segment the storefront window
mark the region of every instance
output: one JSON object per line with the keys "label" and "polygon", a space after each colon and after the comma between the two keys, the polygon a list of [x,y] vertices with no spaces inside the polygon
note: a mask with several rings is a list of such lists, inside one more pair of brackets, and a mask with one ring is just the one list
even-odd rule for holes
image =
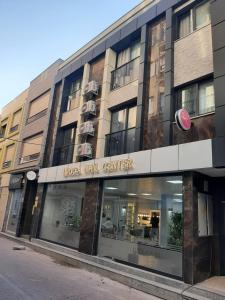
{"label": "storefront window", "polygon": [[99,256],[111,257],[120,261],[124,261],[133,264],[142,266],[175,276],[182,277],[182,245],[183,225],[182,192],[182,176],[175,176],[171,177],[137,178],[105,181],[104,190],[99,247]]}
{"label": "storefront window", "polygon": [[11,201],[9,214],[7,224],[7,231],[11,232],[16,233],[19,217],[21,207],[22,203],[22,189],[15,189],[11,194]]}
{"label": "storefront window", "polygon": [[75,248],[79,247],[81,217],[82,203],[84,195],[85,187],[85,183],[68,183],[64,184],[49,184],[47,190],[40,233],[40,238]]}

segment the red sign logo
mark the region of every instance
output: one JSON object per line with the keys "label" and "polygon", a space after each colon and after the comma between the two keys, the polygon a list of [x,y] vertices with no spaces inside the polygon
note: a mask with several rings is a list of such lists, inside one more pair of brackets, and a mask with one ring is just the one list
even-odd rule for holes
{"label": "red sign logo", "polygon": [[177,125],[179,129],[186,131],[190,130],[191,126],[191,121],[190,116],[186,109],[181,109],[177,111],[175,115],[175,120]]}

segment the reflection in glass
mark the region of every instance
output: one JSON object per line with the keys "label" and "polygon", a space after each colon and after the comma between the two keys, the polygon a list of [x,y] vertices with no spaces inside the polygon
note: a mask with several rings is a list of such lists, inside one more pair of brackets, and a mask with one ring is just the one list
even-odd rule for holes
{"label": "reflection in glass", "polygon": [[85,183],[68,183],[64,184],[49,184],[48,187],[46,196],[42,220],[40,235],[41,238],[65,245],[75,248],[79,248],[79,242],[81,219],[81,214],[82,202],[84,195]]}
{"label": "reflection in glass", "polygon": [[102,211],[101,229],[99,247],[99,255],[107,257],[112,257],[116,259],[147,267],[156,270],[178,276],[182,275],[182,243],[183,226],[182,193],[182,177],[178,176],[168,177],[142,178],[113,180],[105,181]]}
{"label": "reflection in glass", "polygon": [[22,190],[20,189],[15,189],[11,194],[11,199],[10,210],[7,225],[7,231],[12,231],[10,232],[16,233],[19,217],[21,207],[22,203]]}

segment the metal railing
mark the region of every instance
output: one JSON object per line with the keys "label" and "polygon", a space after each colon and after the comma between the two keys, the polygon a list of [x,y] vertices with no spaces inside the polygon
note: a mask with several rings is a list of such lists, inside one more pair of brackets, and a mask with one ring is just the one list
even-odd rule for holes
{"label": "metal railing", "polygon": [[31,161],[36,160],[40,157],[40,153],[35,153],[30,155],[22,157],[21,156],[20,163],[21,164],[26,163]]}
{"label": "metal railing", "polygon": [[26,123],[28,124],[33,122],[42,117],[46,115],[48,109],[47,108],[34,115],[28,118]]}
{"label": "metal railing", "polygon": [[138,57],[121,66],[115,70],[111,72],[111,90],[113,90],[121,87],[133,81],[138,79],[139,69],[140,62],[140,58]]}
{"label": "metal railing", "polygon": [[129,129],[113,133],[106,135],[105,155],[106,156],[112,156],[117,155],[134,152],[135,150],[135,128],[131,128]]}
{"label": "metal railing", "polygon": [[73,158],[74,148],[75,145],[74,144],[70,144],[59,148],[56,148],[54,154],[54,159],[53,164],[54,166],[68,164],[73,162]]}

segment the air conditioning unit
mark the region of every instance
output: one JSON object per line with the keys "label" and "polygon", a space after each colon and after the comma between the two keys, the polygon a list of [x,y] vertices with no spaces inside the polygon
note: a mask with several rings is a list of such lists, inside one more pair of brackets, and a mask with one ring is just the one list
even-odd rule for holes
{"label": "air conditioning unit", "polygon": [[98,95],[99,86],[97,82],[95,81],[91,81],[85,86],[84,90],[84,94],[85,96]]}
{"label": "air conditioning unit", "polygon": [[82,123],[79,128],[79,135],[89,135],[93,136],[94,134],[94,125],[93,121],[87,121],[83,123]]}
{"label": "air conditioning unit", "polygon": [[77,156],[81,157],[85,157],[92,158],[92,144],[88,143],[84,143],[79,145],[78,144],[77,151]]}
{"label": "air conditioning unit", "polygon": [[90,100],[88,101],[82,105],[81,112],[82,116],[83,115],[89,114],[96,115],[96,102],[92,100]]}

